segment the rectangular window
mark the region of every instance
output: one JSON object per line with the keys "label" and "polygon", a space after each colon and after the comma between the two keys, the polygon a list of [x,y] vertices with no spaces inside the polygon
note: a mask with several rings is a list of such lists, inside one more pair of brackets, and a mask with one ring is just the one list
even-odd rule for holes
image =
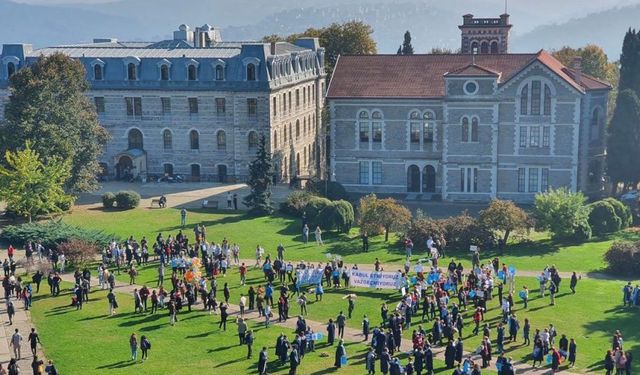
{"label": "rectangular window", "polygon": [[290,92],[288,92],[288,107],[289,107],[291,111],[292,109],[292,93]]}
{"label": "rectangular window", "polygon": [[420,123],[414,122],[413,121],[410,125],[410,139],[411,143],[419,143],[420,141]]}
{"label": "rectangular window", "polygon": [[368,185],[369,183],[369,164],[371,164],[367,161],[361,161],[359,164],[359,183],[364,185]]}
{"label": "rectangular window", "polygon": [[300,94],[299,89],[296,89],[296,108],[299,108],[300,104]]}
{"label": "rectangular window", "polygon": [[257,114],[257,99],[253,98],[249,98],[248,100],[247,98],[247,107],[248,115],[251,116],[256,116]]}
{"label": "rectangular window", "polygon": [[525,181],[526,169],[524,168],[518,168],[518,192],[525,192]]}
{"label": "rectangular window", "polygon": [[171,113],[171,101],[169,97],[162,97],[161,99],[162,113],[163,115],[167,115]]}
{"label": "rectangular window", "polygon": [[191,115],[198,114],[199,110],[198,103],[198,98],[195,98],[191,97],[193,98],[188,98],[189,111]]}
{"label": "rectangular window", "polygon": [[359,134],[360,142],[368,142],[369,140],[369,123],[365,122],[361,122],[359,125]]}
{"label": "rectangular window", "polygon": [[548,189],[549,185],[548,178],[549,180],[549,169],[547,168],[542,168],[541,171],[541,176],[540,191],[545,193]]}
{"label": "rectangular window", "polygon": [[537,192],[539,191],[538,184],[538,178],[539,168],[529,168],[529,173],[528,180],[529,178],[528,185],[528,192]]}
{"label": "rectangular window", "polygon": [[375,186],[376,185],[382,184],[382,162],[377,161],[373,161],[375,162],[372,162],[372,182]]}
{"label": "rectangular window", "polygon": [[372,125],[372,138],[373,142],[379,143],[382,142],[382,123],[380,122],[373,122]]}
{"label": "rectangular window", "polygon": [[533,147],[539,147],[540,145],[540,128],[537,126],[532,126],[534,127],[530,127],[530,146]]}
{"label": "rectangular window", "polygon": [[542,147],[550,147],[550,127],[548,126],[544,126],[543,128],[542,143]]}
{"label": "rectangular window", "polygon": [[424,125],[423,136],[423,140],[425,143],[429,142],[433,142],[434,131],[434,127],[432,123],[425,123]]}
{"label": "rectangular window", "polygon": [[127,114],[128,118],[141,119],[142,115],[142,105],[141,98],[139,97],[127,97],[125,98],[126,104]]}
{"label": "rectangular window", "polygon": [[218,115],[225,114],[226,112],[226,99],[224,98],[217,98],[215,99],[216,107],[216,112]]}
{"label": "rectangular window", "polygon": [[100,115],[105,113],[105,98],[103,97],[94,97],[94,102],[96,109],[96,113]]}
{"label": "rectangular window", "polygon": [[466,168],[461,168],[460,181],[460,190],[461,192],[465,192],[465,178]]}
{"label": "rectangular window", "polygon": [[527,147],[527,134],[528,128],[526,127],[520,127],[520,132],[519,143],[520,147]]}
{"label": "rectangular window", "polygon": [[477,192],[478,188],[478,168],[467,167],[463,167],[461,170],[461,192],[472,193]]}
{"label": "rectangular window", "polygon": [[273,113],[273,114],[274,119],[277,115],[277,101],[276,97],[273,97],[272,101]]}
{"label": "rectangular window", "polygon": [[540,115],[541,97],[541,81],[533,81],[532,83],[531,94],[531,114],[534,115]]}

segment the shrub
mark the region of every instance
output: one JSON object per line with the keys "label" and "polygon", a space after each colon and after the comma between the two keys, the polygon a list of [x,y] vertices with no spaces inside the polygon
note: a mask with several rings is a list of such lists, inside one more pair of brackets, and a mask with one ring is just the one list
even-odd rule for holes
{"label": "shrub", "polygon": [[133,191],[120,191],[115,195],[118,209],[129,209],[136,208],[139,204],[141,197],[137,192]]}
{"label": "shrub", "polygon": [[547,192],[535,195],[535,212],[536,225],[538,229],[545,229],[550,231],[554,239],[575,239],[575,230],[580,228],[584,225],[588,225],[588,220],[590,207],[585,205],[586,197],[581,193],[574,193],[565,188],[552,189]]}
{"label": "shrub", "polygon": [[426,242],[430,235],[434,238],[442,236],[446,238],[444,220],[439,220],[420,215],[411,222],[411,226],[406,234],[413,242],[416,250],[422,250],[426,249]]}
{"label": "shrub", "polygon": [[116,195],[111,192],[106,192],[106,193],[102,195],[102,199],[103,207],[106,208],[113,208],[115,204],[116,200]]}
{"label": "shrub", "polygon": [[588,220],[588,222],[594,234],[600,236],[605,234],[617,232],[621,229],[622,221],[616,214],[614,207],[608,201],[600,200],[589,205],[591,209]]}
{"label": "shrub", "polygon": [[332,203],[335,209],[334,216],[334,222],[333,222],[335,229],[343,233],[348,233],[352,227],[355,221],[354,209],[351,203],[347,201],[343,200],[339,200]]}
{"label": "shrub", "polygon": [[308,191],[322,196],[327,198],[331,200],[346,200],[348,197],[346,190],[343,185],[335,181],[330,181],[321,180],[317,181],[311,181],[307,183],[306,188]]}
{"label": "shrub", "polygon": [[315,227],[317,224],[322,226],[320,214],[327,206],[331,206],[332,202],[325,198],[314,196],[309,201],[304,210],[308,219],[310,227]]}
{"label": "shrub", "polygon": [[609,250],[604,255],[604,259],[608,264],[610,270],[616,273],[629,276],[640,276],[640,241],[634,242],[626,242],[620,241],[612,244]]}
{"label": "shrub", "polygon": [[480,222],[466,212],[464,212],[460,215],[448,218],[443,220],[443,224],[445,231],[445,238],[447,242],[447,246],[460,250],[467,250],[470,245],[484,245],[488,240],[492,239],[493,235],[489,229],[481,225]]}
{"label": "shrub", "polygon": [[621,222],[621,230],[631,226],[633,222],[633,216],[630,207],[619,200],[611,197],[602,200],[611,204],[615,211],[616,215],[620,218]]}
{"label": "shrub", "polygon": [[388,241],[388,236],[390,231],[405,231],[410,223],[411,219],[411,212],[404,206],[400,204],[393,198],[378,199],[374,193],[360,199],[360,225],[363,231],[370,233],[377,234],[384,232],[385,236],[385,241]]}
{"label": "shrub", "polygon": [[312,193],[307,191],[297,190],[289,194],[285,202],[281,203],[280,208],[281,212],[291,215],[297,216],[301,216],[309,202],[313,198],[317,196]]}
{"label": "shrub", "polygon": [[580,243],[588,241],[592,236],[592,229],[588,222],[583,222],[577,224],[573,230],[573,234],[571,239],[575,242]]}
{"label": "shrub", "polygon": [[48,221],[46,222],[38,222],[9,226],[5,227],[0,234],[0,239],[15,246],[23,246],[28,240],[37,241],[41,241],[42,245],[48,248],[56,248],[61,243],[69,241],[71,239],[79,239],[99,246],[107,243],[114,237],[101,231],[84,229],[67,224],[61,221]]}
{"label": "shrub", "polygon": [[81,268],[94,259],[94,258],[99,252],[99,248],[96,244],[79,239],[74,238],[62,243],[58,246],[58,250],[65,254],[65,259],[75,266]]}

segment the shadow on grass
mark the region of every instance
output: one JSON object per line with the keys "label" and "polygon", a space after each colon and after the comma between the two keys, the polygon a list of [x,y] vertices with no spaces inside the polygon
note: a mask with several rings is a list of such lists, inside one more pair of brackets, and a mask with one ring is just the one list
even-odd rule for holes
{"label": "shadow on grass", "polygon": [[131,366],[136,364],[136,361],[128,360],[124,360],[126,361],[121,361],[111,364],[100,366],[95,369],[112,369],[123,368]]}

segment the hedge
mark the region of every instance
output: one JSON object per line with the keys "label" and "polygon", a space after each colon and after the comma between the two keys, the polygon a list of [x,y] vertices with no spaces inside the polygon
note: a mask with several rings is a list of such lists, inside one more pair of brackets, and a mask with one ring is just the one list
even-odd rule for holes
{"label": "hedge", "polygon": [[77,239],[101,246],[105,245],[115,237],[107,234],[102,231],[85,229],[70,225],[61,221],[48,221],[46,222],[35,222],[9,226],[5,227],[0,235],[0,240],[12,245],[21,247],[28,241],[41,241],[42,245],[48,248],[56,248],[60,244],[68,241],[72,239]]}
{"label": "hedge", "polygon": [[116,195],[111,192],[107,192],[102,195],[102,199],[103,207],[106,208],[113,208],[116,202]]}

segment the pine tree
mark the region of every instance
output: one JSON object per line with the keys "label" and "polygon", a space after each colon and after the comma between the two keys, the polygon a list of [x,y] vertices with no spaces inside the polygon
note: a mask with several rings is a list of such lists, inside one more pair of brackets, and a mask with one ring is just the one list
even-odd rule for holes
{"label": "pine tree", "polygon": [[397,51],[397,55],[402,55],[402,46],[399,46],[398,50]]}
{"label": "pine tree", "polygon": [[251,189],[251,193],[244,198],[244,204],[248,207],[250,212],[260,215],[269,215],[273,213],[273,203],[271,200],[271,192],[270,188],[273,182],[273,167],[271,154],[267,151],[265,135],[261,135],[259,141],[258,149],[256,153],[256,159],[252,161],[249,167],[250,177],[248,184]]}
{"label": "pine tree", "polygon": [[618,183],[622,183],[626,186],[630,184],[636,184],[640,178],[640,167],[636,160],[636,156],[640,154],[640,100],[633,90],[628,89],[621,92],[618,97],[616,107],[608,129],[607,168],[607,172],[610,177],[616,190]]}
{"label": "pine tree", "polygon": [[405,55],[412,55],[414,54],[414,50],[411,43],[411,35],[409,31],[406,31],[404,35],[404,40],[402,46],[402,54]]}

